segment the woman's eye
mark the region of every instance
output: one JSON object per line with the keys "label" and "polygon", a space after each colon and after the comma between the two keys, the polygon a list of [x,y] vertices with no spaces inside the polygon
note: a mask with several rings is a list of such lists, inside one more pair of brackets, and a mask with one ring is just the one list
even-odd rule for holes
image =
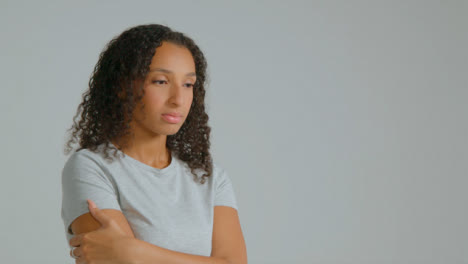
{"label": "woman's eye", "polygon": [[164,80],[154,80],[153,83],[162,84],[161,82],[167,82]]}
{"label": "woman's eye", "polygon": [[[152,83],[161,84],[167,83],[167,81],[163,80],[155,80],[153,81],[152,82]],[[187,84],[189,88],[193,88],[194,85],[190,83],[186,83],[186,86]]]}

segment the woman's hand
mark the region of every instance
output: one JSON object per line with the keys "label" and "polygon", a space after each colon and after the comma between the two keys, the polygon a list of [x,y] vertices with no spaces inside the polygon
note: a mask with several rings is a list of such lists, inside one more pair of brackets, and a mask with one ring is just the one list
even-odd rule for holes
{"label": "woman's hand", "polygon": [[131,259],[127,250],[134,241],[135,239],[127,234],[110,218],[99,209],[97,207],[93,201],[88,200],[88,204],[89,210],[92,215],[102,226],[97,230],[90,232],[79,234],[69,240],[70,245],[78,248],[73,249],[73,254],[77,257],[75,264],[131,264]]}

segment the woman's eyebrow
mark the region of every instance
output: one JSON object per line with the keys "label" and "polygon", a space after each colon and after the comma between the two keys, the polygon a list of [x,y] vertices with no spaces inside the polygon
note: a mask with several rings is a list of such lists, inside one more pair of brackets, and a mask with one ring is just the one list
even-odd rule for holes
{"label": "woman's eyebrow", "polygon": [[[149,72],[155,71],[159,71],[167,73],[172,73],[172,71],[162,68],[154,68],[149,70],[151,71]],[[191,73],[187,73],[186,76],[196,76],[196,73],[194,72],[189,72]]]}

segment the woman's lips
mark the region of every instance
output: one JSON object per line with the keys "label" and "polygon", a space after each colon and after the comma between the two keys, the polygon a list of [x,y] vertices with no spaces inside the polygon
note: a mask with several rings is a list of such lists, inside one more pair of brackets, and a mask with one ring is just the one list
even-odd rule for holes
{"label": "woman's lips", "polygon": [[181,119],[181,117],[179,116],[175,116],[167,114],[164,114],[162,115],[164,120],[170,123],[174,123],[172,124],[179,123]]}

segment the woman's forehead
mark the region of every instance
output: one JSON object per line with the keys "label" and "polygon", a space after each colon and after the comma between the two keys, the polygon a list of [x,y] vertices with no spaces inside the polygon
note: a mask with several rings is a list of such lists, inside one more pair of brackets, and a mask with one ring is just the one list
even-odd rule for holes
{"label": "woman's forehead", "polygon": [[162,45],[156,48],[156,51],[151,61],[150,71],[157,71],[161,69],[163,70],[160,72],[171,73],[187,74],[195,71],[195,63],[191,53],[187,48],[182,46],[170,43],[164,42]]}

